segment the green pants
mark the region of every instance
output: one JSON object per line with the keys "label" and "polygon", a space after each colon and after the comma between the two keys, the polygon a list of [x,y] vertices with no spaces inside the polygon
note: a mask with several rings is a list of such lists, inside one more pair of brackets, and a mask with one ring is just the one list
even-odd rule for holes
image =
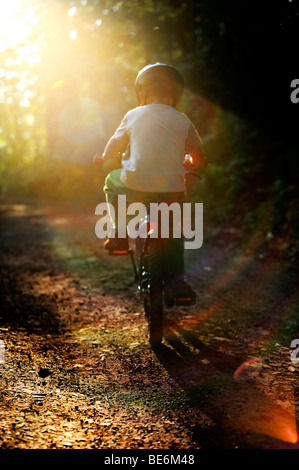
{"label": "green pants", "polygon": [[[117,169],[109,173],[105,181],[104,190],[106,198],[106,202],[112,204],[115,209],[115,218],[114,222],[117,229],[118,222],[117,213],[117,208],[116,206],[118,195],[125,195],[127,203],[129,204],[133,202],[157,202],[159,203],[164,201],[175,202],[179,202],[181,205],[185,200],[185,192],[175,192],[155,193],[136,191],[126,187],[121,181],[120,178],[121,169]],[[170,236],[168,242],[166,244],[166,254],[170,271],[173,277],[180,277],[184,275],[184,240],[182,235],[180,238],[171,238],[171,228],[170,226]]]}

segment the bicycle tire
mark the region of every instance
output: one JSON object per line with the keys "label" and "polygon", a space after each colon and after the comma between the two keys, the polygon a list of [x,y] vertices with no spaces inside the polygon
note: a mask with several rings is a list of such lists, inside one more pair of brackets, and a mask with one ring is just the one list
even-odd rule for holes
{"label": "bicycle tire", "polygon": [[148,324],[149,336],[149,340],[152,347],[157,347],[161,344],[163,336],[163,276],[164,258],[161,244],[161,240],[153,239],[148,239],[144,247],[143,258],[144,286],[144,309]]}

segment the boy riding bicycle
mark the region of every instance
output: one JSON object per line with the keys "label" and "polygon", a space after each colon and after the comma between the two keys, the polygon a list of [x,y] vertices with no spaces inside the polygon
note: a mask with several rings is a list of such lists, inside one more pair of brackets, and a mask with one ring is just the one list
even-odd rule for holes
{"label": "boy riding bicycle", "polygon": [[[127,149],[121,161],[121,168],[111,171],[106,178],[104,189],[107,203],[115,204],[118,195],[126,195],[127,202],[139,202],[152,196],[153,200],[157,200],[157,194],[168,202],[185,202],[185,177],[186,169],[193,168],[203,168],[207,166],[207,161],[204,155],[200,138],[191,120],[184,114],[176,109],[182,95],[184,87],[184,80],[176,69],[166,64],[157,63],[146,66],[138,73],[135,83],[135,93],[141,105],[128,112],[115,132],[108,142],[102,156],[95,155],[94,162],[102,164],[116,157],[122,150]],[[172,273],[172,289],[178,290],[184,295],[191,295],[195,300],[196,294],[184,278],[184,246],[182,237],[170,239],[168,256]],[[128,250],[128,238],[118,238],[118,219],[114,220],[115,231],[105,243],[105,248],[109,251],[116,248],[120,250]],[[185,159],[186,154],[190,155],[192,159]]]}

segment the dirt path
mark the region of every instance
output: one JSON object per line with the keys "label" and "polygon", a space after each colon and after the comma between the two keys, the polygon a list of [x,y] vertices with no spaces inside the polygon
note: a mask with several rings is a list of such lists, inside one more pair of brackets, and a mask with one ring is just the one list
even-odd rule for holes
{"label": "dirt path", "polygon": [[103,250],[94,233],[95,218],[93,206],[89,212],[37,205],[33,203],[20,204],[2,199],[0,208],[1,226],[1,288],[0,339],[5,347],[5,356],[0,366],[0,447],[6,449],[96,448],[107,449],[148,449],[297,448],[296,424],[298,401],[298,367],[291,362],[290,342],[299,336],[298,323],[298,296],[296,271],[281,261],[282,242],[265,240],[259,231],[246,240],[240,239],[237,229],[221,230],[196,253],[186,253],[188,273],[200,299],[195,307],[169,310],[166,317],[167,332],[165,344],[159,354],[152,351],[148,344],[146,324],[141,304],[134,295],[133,275],[129,260],[109,257]]}

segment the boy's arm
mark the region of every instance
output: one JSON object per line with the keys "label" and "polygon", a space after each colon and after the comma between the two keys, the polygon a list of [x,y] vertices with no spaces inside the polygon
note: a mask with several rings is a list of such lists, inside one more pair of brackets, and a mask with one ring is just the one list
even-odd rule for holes
{"label": "boy's arm", "polygon": [[193,124],[191,124],[186,142],[185,150],[187,154],[190,154],[192,158],[192,164],[193,168],[205,168],[208,166],[208,162],[204,153],[201,140],[198,133]]}
{"label": "boy's arm", "polygon": [[126,116],[122,121],[119,127],[115,132],[113,136],[109,139],[108,143],[107,143],[103,153],[101,156],[97,155],[94,156],[94,163],[103,163],[103,161],[107,160],[116,156],[121,150],[126,148],[129,142],[129,136],[126,130]]}
{"label": "boy's arm", "polygon": [[106,146],[102,155],[95,155],[94,158],[94,162],[97,163],[101,163],[104,161],[114,157],[123,149],[125,149],[125,148],[129,142],[129,137],[125,135],[123,139],[116,139],[113,135],[109,140]]}
{"label": "boy's arm", "polygon": [[123,134],[123,135],[120,139],[120,137],[116,138],[114,134],[108,142],[106,146],[102,155],[102,158],[105,160],[110,158],[115,157],[116,154],[121,151],[121,149],[125,148],[129,142],[129,137],[127,134]]}

